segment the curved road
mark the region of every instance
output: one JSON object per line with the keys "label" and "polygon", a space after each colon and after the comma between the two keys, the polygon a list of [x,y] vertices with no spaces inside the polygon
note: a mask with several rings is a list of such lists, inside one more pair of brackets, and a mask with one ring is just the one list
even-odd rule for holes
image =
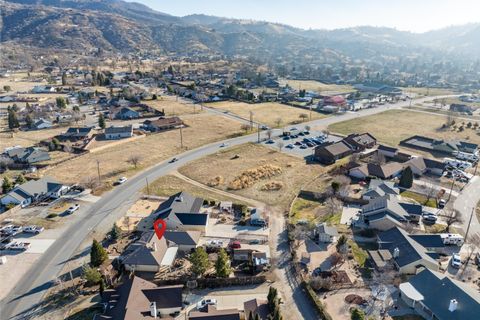
{"label": "curved road", "polygon": [[[126,183],[103,195],[99,201],[93,204],[83,216],[80,223],[72,224],[48,249],[17,284],[13,290],[0,302],[0,319],[4,320],[11,319],[34,319],[32,313],[63,268],[65,263],[72,257],[81,244],[102,220],[113,215],[123,216],[124,212],[118,209],[129,202],[133,202],[139,195],[140,191],[145,185],[146,178],[152,181],[189,162],[214,153],[219,150],[219,144],[226,141],[231,146],[257,141],[257,133],[210,144],[175,156],[180,160],[174,163],[162,162],[147,170],[138,174],[130,179]],[[389,104],[375,108],[362,110],[358,112],[349,112],[339,115],[304,123],[301,125],[320,126],[327,126],[334,123],[378,113],[391,109],[398,109],[409,105],[410,101],[401,101],[394,104]],[[443,97],[428,97],[415,100],[420,102]],[[277,137],[282,131],[277,129],[272,133]]]}

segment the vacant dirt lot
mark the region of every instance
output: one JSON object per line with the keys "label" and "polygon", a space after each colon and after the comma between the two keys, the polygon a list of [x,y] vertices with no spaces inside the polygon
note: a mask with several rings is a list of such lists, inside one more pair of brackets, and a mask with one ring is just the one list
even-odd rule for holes
{"label": "vacant dirt lot", "polygon": [[[253,112],[253,120],[275,128],[278,124],[277,119],[281,119],[280,126],[298,123],[309,119],[302,120],[300,117],[301,114],[305,114],[309,115],[309,110],[289,106],[274,102],[251,104],[241,102],[223,101],[219,102],[205,104],[206,106],[231,112],[245,119],[250,119],[250,112]],[[326,116],[312,110],[312,119],[319,119]]]}
{"label": "vacant dirt lot", "polygon": [[[279,205],[286,209],[301,187],[322,173],[324,170],[321,166],[306,165],[303,160],[280,153],[269,148],[254,144],[246,144],[239,146],[224,150],[193,162],[179,169],[180,173],[203,184],[207,185],[249,198],[258,200],[271,205]],[[267,165],[275,166],[280,168],[281,172],[269,177],[262,177],[253,178],[249,175],[252,180],[245,184],[246,188],[235,190],[230,190],[231,183],[247,172],[258,170]],[[272,191],[265,190],[265,186],[271,182],[280,183],[282,187],[278,190]],[[238,158],[234,157],[238,154]]]}
{"label": "vacant dirt lot", "polygon": [[[70,183],[81,182],[91,177],[95,177],[97,173],[97,161],[99,161],[101,175],[103,180],[112,182],[121,176],[130,176],[138,170],[149,167],[187,149],[191,149],[241,133],[240,126],[237,122],[219,116],[206,114],[183,118],[188,127],[183,130],[183,139],[184,149],[180,149],[180,130],[174,130],[150,135],[145,138],[132,141],[126,144],[116,145],[98,152],[84,155],[63,163],[55,167],[49,168],[43,173],[54,177],[63,182]],[[136,168],[127,162],[133,156],[138,156],[141,160]]]}
{"label": "vacant dirt lot", "polygon": [[[329,126],[329,131],[344,134],[348,134],[358,132],[369,132],[375,136],[379,141],[396,147],[400,141],[405,139],[414,135],[422,135],[434,138],[449,139],[458,139],[470,141],[474,143],[480,143],[480,136],[475,130],[471,129],[465,128],[463,132],[453,131],[449,129],[442,129],[442,125],[446,123],[447,117],[418,112],[401,110],[392,110],[370,116],[338,123]],[[464,120],[457,119],[457,124],[461,124]]]}
{"label": "vacant dirt lot", "polygon": [[303,89],[301,90],[313,91],[324,94],[333,94],[340,93],[351,92],[355,91],[352,86],[347,85],[327,84],[312,80],[288,80],[284,79],[280,81],[280,85],[284,85],[288,84],[291,87],[296,90]]}
{"label": "vacant dirt lot", "polygon": [[160,111],[164,111],[166,114],[166,116],[177,116],[187,114],[200,113],[201,111],[199,105],[195,105],[192,103],[181,98],[178,98],[175,96],[164,95],[155,100],[146,101],[146,104]]}
{"label": "vacant dirt lot", "polygon": [[42,130],[30,131],[19,131],[12,134],[11,132],[0,132],[0,150],[2,153],[4,148],[19,145],[25,147],[30,146],[44,140],[54,137],[54,136],[66,131],[68,129],[63,127],[63,128],[46,129]]}

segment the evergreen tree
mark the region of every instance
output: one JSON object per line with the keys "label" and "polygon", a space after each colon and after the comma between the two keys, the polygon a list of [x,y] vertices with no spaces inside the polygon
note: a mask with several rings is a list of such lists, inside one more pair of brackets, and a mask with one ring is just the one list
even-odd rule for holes
{"label": "evergreen tree", "polygon": [[267,297],[267,304],[270,311],[271,314],[274,310],[276,301],[278,298],[278,292],[276,288],[272,287],[270,287],[269,290]]}
{"label": "evergreen tree", "polygon": [[231,271],[230,264],[230,260],[225,250],[223,248],[219,251],[217,259],[215,264],[216,274],[219,277],[226,278],[230,275]]}
{"label": "evergreen tree", "polygon": [[413,173],[410,167],[408,165],[403,171],[401,177],[400,182],[399,180],[399,185],[404,188],[411,188],[413,184]]}
{"label": "evergreen tree", "polygon": [[356,308],[355,308],[351,310],[351,320],[363,320],[365,319],[365,315],[363,311]]}
{"label": "evergreen tree", "polygon": [[25,176],[24,178],[23,174],[19,174],[21,175],[18,175],[15,181],[16,184],[20,185],[25,183],[26,181]]}
{"label": "evergreen tree", "polygon": [[62,109],[66,108],[67,104],[66,100],[64,99],[66,98],[61,97],[57,97],[56,100],[56,106],[61,109]]}
{"label": "evergreen tree", "polygon": [[93,241],[90,254],[91,264],[93,267],[97,267],[101,265],[108,258],[108,254],[107,253],[103,247],[97,240],[93,240]]}
{"label": "evergreen tree", "polygon": [[7,193],[11,191],[13,189],[13,185],[9,178],[4,176],[2,184],[2,189],[3,193]]}
{"label": "evergreen tree", "polygon": [[204,275],[210,265],[210,263],[208,259],[208,255],[203,247],[199,247],[195,249],[195,251],[191,254],[190,259],[191,264],[192,262],[191,271],[198,276],[200,276]]}
{"label": "evergreen tree", "polygon": [[65,71],[62,75],[62,84],[64,87],[67,83],[67,77]]}
{"label": "evergreen tree", "polygon": [[98,119],[98,124],[101,129],[105,129],[106,125],[104,115],[101,113],[100,112]]}
{"label": "evergreen tree", "polygon": [[14,108],[10,108],[8,111],[8,125],[10,129],[18,128],[19,126],[19,122],[15,110],[14,112]]}
{"label": "evergreen tree", "polygon": [[25,118],[25,122],[27,127],[31,128],[33,125],[33,120],[30,114],[27,114]]}
{"label": "evergreen tree", "polygon": [[95,268],[91,267],[87,265],[84,265],[82,269],[83,273],[83,277],[87,282],[88,285],[92,285],[99,284],[102,280],[102,278],[100,272]]}
{"label": "evergreen tree", "polygon": [[118,227],[116,223],[115,222],[109,234],[113,240],[117,240],[120,237],[121,233],[121,229]]}

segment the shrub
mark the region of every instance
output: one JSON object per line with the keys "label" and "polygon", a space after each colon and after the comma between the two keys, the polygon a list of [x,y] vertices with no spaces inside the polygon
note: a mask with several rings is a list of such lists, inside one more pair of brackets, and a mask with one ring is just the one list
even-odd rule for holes
{"label": "shrub", "polygon": [[56,213],[51,213],[46,216],[48,219],[52,219],[53,218],[58,217],[58,214]]}
{"label": "shrub", "polygon": [[319,314],[321,319],[328,320],[333,320],[333,319],[326,310],[326,309],[323,303],[319,300],[317,295],[310,285],[304,281],[303,281],[301,285],[305,292],[308,298]]}

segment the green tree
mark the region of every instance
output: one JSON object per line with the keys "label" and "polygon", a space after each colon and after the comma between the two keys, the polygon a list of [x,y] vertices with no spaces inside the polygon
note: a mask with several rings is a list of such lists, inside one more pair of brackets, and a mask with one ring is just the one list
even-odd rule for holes
{"label": "green tree", "polygon": [[351,320],[365,320],[365,313],[363,311],[356,308],[355,308],[351,310]]}
{"label": "green tree", "polygon": [[57,97],[56,100],[56,106],[61,109],[62,109],[66,108],[67,104],[66,100],[64,99],[66,98],[61,97]]}
{"label": "green tree", "polygon": [[90,256],[91,264],[93,267],[97,267],[101,265],[108,258],[108,254],[107,253],[103,247],[97,240],[93,240],[91,248]]}
{"label": "green tree", "polygon": [[411,188],[413,184],[413,173],[410,167],[408,165],[403,171],[400,178],[399,185],[404,188]]}
{"label": "green tree", "polygon": [[7,92],[11,91],[11,86],[7,85],[4,85],[3,88],[3,90]]}
{"label": "green tree", "polygon": [[9,178],[4,176],[2,184],[2,189],[3,193],[7,193],[11,191],[13,189],[13,185]]}
{"label": "green tree", "polygon": [[339,190],[340,188],[340,183],[336,181],[334,181],[331,183],[331,187],[335,195]]}
{"label": "green tree", "polygon": [[78,105],[76,105],[72,107],[72,110],[75,112],[80,112],[80,109]]}
{"label": "green tree", "polygon": [[117,225],[115,222],[112,228],[109,233],[109,234],[113,240],[117,240],[121,235],[121,230]]}
{"label": "green tree", "polygon": [[24,178],[23,174],[19,174],[21,175],[18,175],[15,181],[15,183],[20,185],[25,183],[26,181],[25,176]]}
{"label": "green tree", "polygon": [[216,273],[217,277],[227,278],[230,274],[231,273],[230,260],[225,250],[223,248],[219,251],[215,265]]}
{"label": "green tree", "polygon": [[25,122],[27,126],[27,127],[31,128],[33,125],[33,120],[30,114],[27,114],[25,117]]}
{"label": "green tree", "polygon": [[10,129],[18,128],[19,127],[19,123],[16,112],[15,112],[13,108],[12,108],[8,110],[8,125]]}
{"label": "green tree", "polygon": [[67,85],[67,77],[65,71],[62,75],[62,84],[63,86]]}
{"label": "green tree", "polygon": [[192,262],[191,271],[198,276],[201,276],[205,274],[210,265],[210,263],[208,259],[208,255],[203,247],[199,247],[195,249],[195,251],[191,254],[190,259],[191,264]]}
{"label": "green tree", "polygon": [[57,138],[53,138],[52,140],[53,150],[58,150],[60,147],[60,142]]}
{"label": "green tree", "polygon": [[347,238],[346,236],[342,234],[339,238],[336,244],[336,248],[337,252],[341,252],[346,244],[347,242]]}
{"label": "green tree", "polygon": [[270,311],[270,313],[272,313],[275,307],[275,304],[278,299],[278,292],[276,288],[272,287],[270,287],[269,290],[267,297],[267,304]]}
{"label": "green tree", "polygon": [[100,112],[98,119],[98,124],[101,129],[105,129],[106,125],[104,115],[101,113]]}
{"label": "green tree", "polygon": [[88,265],[84,265],[82,269],[83,273],[83,277],[87,282],[88,285],[95,285],[101,283],[102,279],[101,273],[95,268],[92,267]]}

